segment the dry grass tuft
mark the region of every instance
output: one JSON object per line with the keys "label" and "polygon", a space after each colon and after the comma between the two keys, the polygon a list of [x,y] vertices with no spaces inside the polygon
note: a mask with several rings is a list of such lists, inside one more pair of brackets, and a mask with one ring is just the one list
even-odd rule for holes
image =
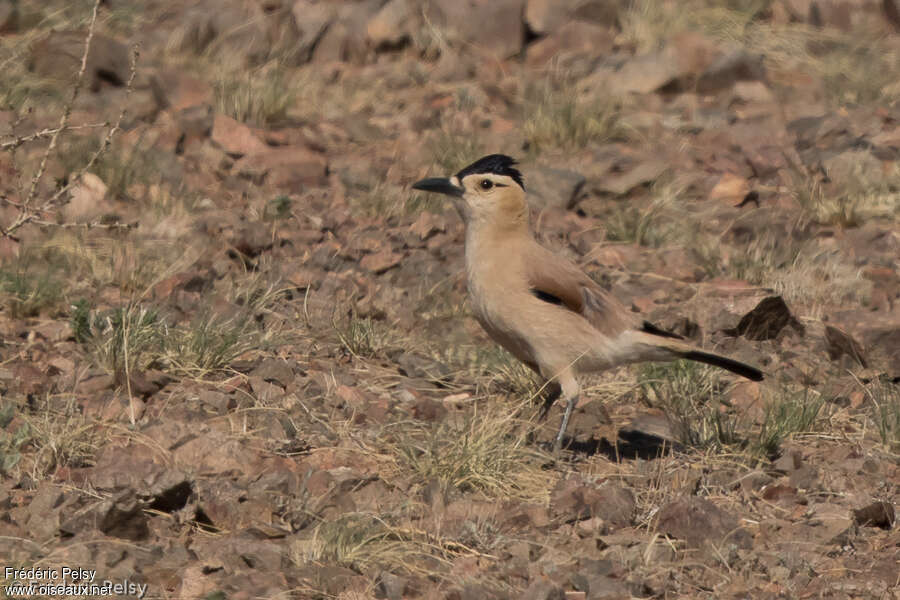
{"label": "dry grass tuft", "polygon": [[674,217],[681,212],[672,210],[683,191],[682,187],[674,182],[660,180],[652,186],[649,203],[645,208],[629,203],[625,206],[615,206],[611,213],[604,219],[607,239],[611,241],[633,243],[648,247],[660,247],[677,233],[676,228],[682,219]]}
{"label": "dry grass tuft", "polygon": [[187,324],[170,326],[155,307],[133,302],[121,307],[98,314],[92,311],[87,301],[80,301],[74,305],[71,320],[75,338],[90,348],[99,363],[120,381],[125,381],[129,374],[151,367],[184,377],[200,378],[226,370],[233,361],[251,351],[262,350],[279,342],[280,330],[255,321],[252,310],[244,310],[228,315],[209,313],[202,314]]}
{"label": "dry grass tuft", "polygon": [[300,85],[287,68],[277,62],[273,62],[263,67],[250,71],[244,69],[222,74],[215,83],[214,90],[217,111],[233,118],[238,121],[261,127],[282,122],[287,118],[288,112],[298,100]]}
{"label": "dry grass tuft", "polygon": [[166,371],[188,377],[201,378],[225,369],[235,360],[245,353],[262,347],[267,336],[258,328],[249,315],[243,314],[228,316],[205,314],[195,319],[188,325],[167,330],[165,339],[156,360]]}
{"label": "dry grass tuft", "polygon": [[8,308],[10,316],[14,318],[29,318],[59,308],[62,299],[65,285],[62,277],[56,267],[40,261],[40,258],[28,253],[23,253],[9,265],[0,268],[0,301]]}
{"label": "dry grass tuft", "polygon": [[433,425],[404,423],[389,442],[389,452],[395,456],[400,470],[412,476],[418,481],[438,481],[444,488],[470,492],[479,492],[491,498],[516,498],[528,501],[545,503],[548,499],[548,473],[541,467],[549,461],[549,457],[530,442],[532,422],[519,420],[520,410],[497,405],[480,410],[477,406],[460,422],[454,423],[449,420]]}
{"label": "dry grass tuft", "polygon": [[769,390],[765,392],[769,397],[765,405],[765,417],[757,437],[752,443],[751,449],[757,454],[772,457],[777,456],[782,442],[795,434],[809,433],[818,429],[818,422],[826,400],[819,394],[808,388],[798,389],[792,386],[784,385],[773,392]]}
{"label": "dry grass tuft", "polygon": [[130,303],[99,315],[84,315],[84,304],[80,305],[75,314],[75,325],[76,337],[89,341],[100,365],[116,377],[117,381],[125,381],[130,373],[148,368],[158,356],[158,351],[165,337],[165,324],[158,313],[154,308],[136,303]]}
{"label": "dry grass tuft", "polygon": [[673,422],[676,440],[687,448],[708,452],[741,454],[751,461],[777,456],[782,443],[794,434],[812,432],[817,426],[817,421],[824,404],[824,398],[807,388],[799,389],[780,384],[776,389],[766,388],[762,391],[767,398],[764,402],[762,422],[758,423],[732,410],[720,401],[728,389],[721,378],[723,370],[691,361],[676,361],[671,363],[651,363],[641,366],[638,381],[645,396],[652,405],[662,408]]}
{"label": "dry grass tuft", "polygon": [[628,130],[620,119],[620,101],[607,95],[589,98],[577,93],[574,83],[563,77],[556,81],[551,78],[525,88],[523,104],[524,110],[524,131],[527,149],[535,154],[547,149],[560,149],[567,150],[583,148],[591,144],[600,144],[611,141],[627,139]]}
{"label": "dry grass tuft", "polygon": [[718,399],[725,393],[726,384],[720,378],[721,370],[695,362],[681,360],[670,363],[648,363],[640,367],[638,381],[644,395],[651,405],[661,407],[674,423],[674,432],[678,441],[687,447],[703,450],[727,450],[739,443],[736,418],[725,411]]}
{"label": "dry grass tuft", "polygon": [[475,132],[462,129],[454,129],[445,125],[434,134],[429,146],[432,150],[432,159],[440,168],[441,172],[447,174],[454,173],[484,154],[483,145]]}
{"label": "dry grass tuft", "polygon": [[156,283],[164,278],[187,268],[196,260],[197,252],[174,240],[145,238],[140,235],[111,236],[105,233],[75,229],[62,229],[55,232],[41,245],[40,252],[46,260],[58,265],[76,278],[71,283],[72,293],[78,292],[89,295],[102,288],[111,285],[118,289],[124,297],[142,296]]}
{"label": "dry grass tuft", "polygon": [[22,451],[29,441],[30,437],[30,430],[27,424],[20,424],[14,431],[9,428],[16,414],[14,403],[7,402],[0,406],[0,474],[9,475],[22,459]]}
{"label": "dry grass tuft", "polygon": [[900,385],[885,379],[877,379],[863,386],[865,394],[872,406],[871,417],[875,424],[882,443],[886,448],[893,452],[900,452]]}
{"label": "dry grass tuft", "polygon": [[68,398],[59,403],[60,399],[47,396],[32,413],[23,414],[28,443],[34,451],[30,458],[33,479],[38,480],[50,475],[59,468],[65,466],[76,468],[89,466],[103,440],[97,424],[88,420],[81,412],[74,398]]}
{"label": "dry grass tuft", "polygon": [[436,567],[446,562],[447,549],[433,542],[428,534],[390,524],[388,518],[372,514],[360,513],[345,513],[331,521],[322,522],[316,529],[311,551],[305,559],[343,565],[367,574],[379,568],[393,572],[434,576]]}
{"label": "dry grass tuft", "polygon": [[382,321],[376,320],[369,317],[360,317],[354,314],[341,322],[333,321],[333,328],[343,348],[353,356],[357,358],[372,358],[380,355],[394,344],[397,340],[394,330]]}
{"label": "dry grass tuft", "polygon": [[793,193],[803,212],[811,222],[842,227],[857,227],[872,219],[883,218],[896,218],[900,213],[900,168],[895,166],[889,174],[880,173],[880,167],[872,164],[875,160],[866,153],[859,153],[854,157],[849,157],[849,164],[842,164],[835,181],[828,186],[824,185],[820,177],[797,174],[793,189]]}

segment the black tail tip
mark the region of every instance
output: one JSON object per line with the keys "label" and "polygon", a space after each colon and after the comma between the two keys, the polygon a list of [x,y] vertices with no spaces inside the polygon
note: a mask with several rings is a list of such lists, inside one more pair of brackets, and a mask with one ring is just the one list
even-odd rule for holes
{"label": "black tail tip", "polygon": [[761,381],[765,378],[763,372],[757,368],[726,357],[699,351],[692,351],[684,354],[684,358],[700,362],[722,368],[753,381]]}

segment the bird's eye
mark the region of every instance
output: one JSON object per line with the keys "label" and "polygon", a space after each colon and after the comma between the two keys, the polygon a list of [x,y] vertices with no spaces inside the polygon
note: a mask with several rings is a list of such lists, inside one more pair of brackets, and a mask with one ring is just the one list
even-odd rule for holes
{"label": "bird's eye", "polygon": [[491,180],[487,179],[483,179],[480,183],[481,188],[485,190],[489,190],[493,187],[493,183]]}

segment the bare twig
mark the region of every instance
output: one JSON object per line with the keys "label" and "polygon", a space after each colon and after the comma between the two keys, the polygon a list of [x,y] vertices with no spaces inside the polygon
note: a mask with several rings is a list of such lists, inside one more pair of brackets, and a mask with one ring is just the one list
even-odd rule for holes
{"label": "bare twig", "polygon": [[[91,156],[87,163],[68,179],[67,183],[59,189],[39,207],[31,206],[37,192],[37,186],[45,171],[48,158],[55,147],[60,133],[66,130],[93,127],[97,125],[68,126],[68,119],[82,83],[95,22],[99,0],[96,0],[82,60],[82,65],[77,78],[71,99],[66,106],[59,126],[55,129],[38,132],[26,138],[19,138],[3,145],[4,150],[8,145],[13,150],[22,143],[41,137],[51,136],[50,143],[42,158],[39,168],[32,180],[32,184],[26,199],[20,203],[14,203],[5,198],[4,200],[19,207],[20,213],[12,224],[6,229],[0,228],[0,235],[10,237],[16,230],[29,223],[36,222],[43,225],[60,225],[39,219],[39,214],[58,207],[64,195],[95,165],[97,161],[109,148],[115,135],[121,130],[121,125],[127,113],[128,100],[132,91],[137,68],[138,51],[135,47],[132,52],[129,77],[126,86],[126,93],[121,110],[115,122],[108,130],[100,146]],[[100,227],[130,229],[132,225],[91,223],[87,227]],[[79,224],[65,224],[62,226],[82,226]]]}
{"label": "bare twig", "polygon": [[65,229],[76,228],[92,229],[123,230],[133,229],[138,227],[138,222],[117,223],[104,223],[99,221],[95,221],[84,223],[59,223],[48,221],[34,219],[29,221],[35,225],[56,227]]}
{"label": "bare twig", "polygon": [[[17,148],[25,144],[40,139],[60,134],[62,130],[58,127],[51,129],[46,129],[24,136],[18,137],[6,142],[0,143],[0,151],[5,151]],[[72,131],[76,130],[101,128],[110,126],[110,122],[101,123],[85,124],[65,127],[67,131]]]}
{"label": "bare twig", "polygon": [[88,162],[80,169],[76,175],[70,177],[66,185],[57,190],[45,204],[41,208],[42,211],[47,210],[55,205],[64,194],[76,183],[81,180],[84,175],[109,148],[115,135],[121,130],[121,124],[127,112],[128,101],[133,88],[133,84],[136,73],[136,65],[139,53],[136,47],[132,52],[129,78],[126,85],[126,93],[122,108],[114,125],[109,129],[100,146],[92,155]]}
{"label": "bare twig", "polygon": [[64,107],[58,128],[51,138],[50,143],[43,156],[38,169],[32,179],[30,188],[24,202],[27,207],[37,194],[37,187],[44,174],[49,157],[56,147],[59,136],[67,127],[74,104],[78,97],[82,87],[95,28],[99,7],[101,0],[94,0],[91,19],[86,37],[79,71],[73,85],[71,97]]}

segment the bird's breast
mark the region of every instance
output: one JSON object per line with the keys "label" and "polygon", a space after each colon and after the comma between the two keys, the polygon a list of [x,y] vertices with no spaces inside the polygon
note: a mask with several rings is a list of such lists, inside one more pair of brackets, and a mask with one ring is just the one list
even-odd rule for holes
{"label": "bird's breast", "polygon": [[521,320],[524,315],[520,309],[522,304],[529,301],[527,288],[522,277],[517,277],[515,259],[504,261],[480,261],[475,264],[467,263],[467,273],[469,297],[474,316],[491,338],[520,360],[533,366],[536,362],[533,346],[529,343],[525,323]]}

